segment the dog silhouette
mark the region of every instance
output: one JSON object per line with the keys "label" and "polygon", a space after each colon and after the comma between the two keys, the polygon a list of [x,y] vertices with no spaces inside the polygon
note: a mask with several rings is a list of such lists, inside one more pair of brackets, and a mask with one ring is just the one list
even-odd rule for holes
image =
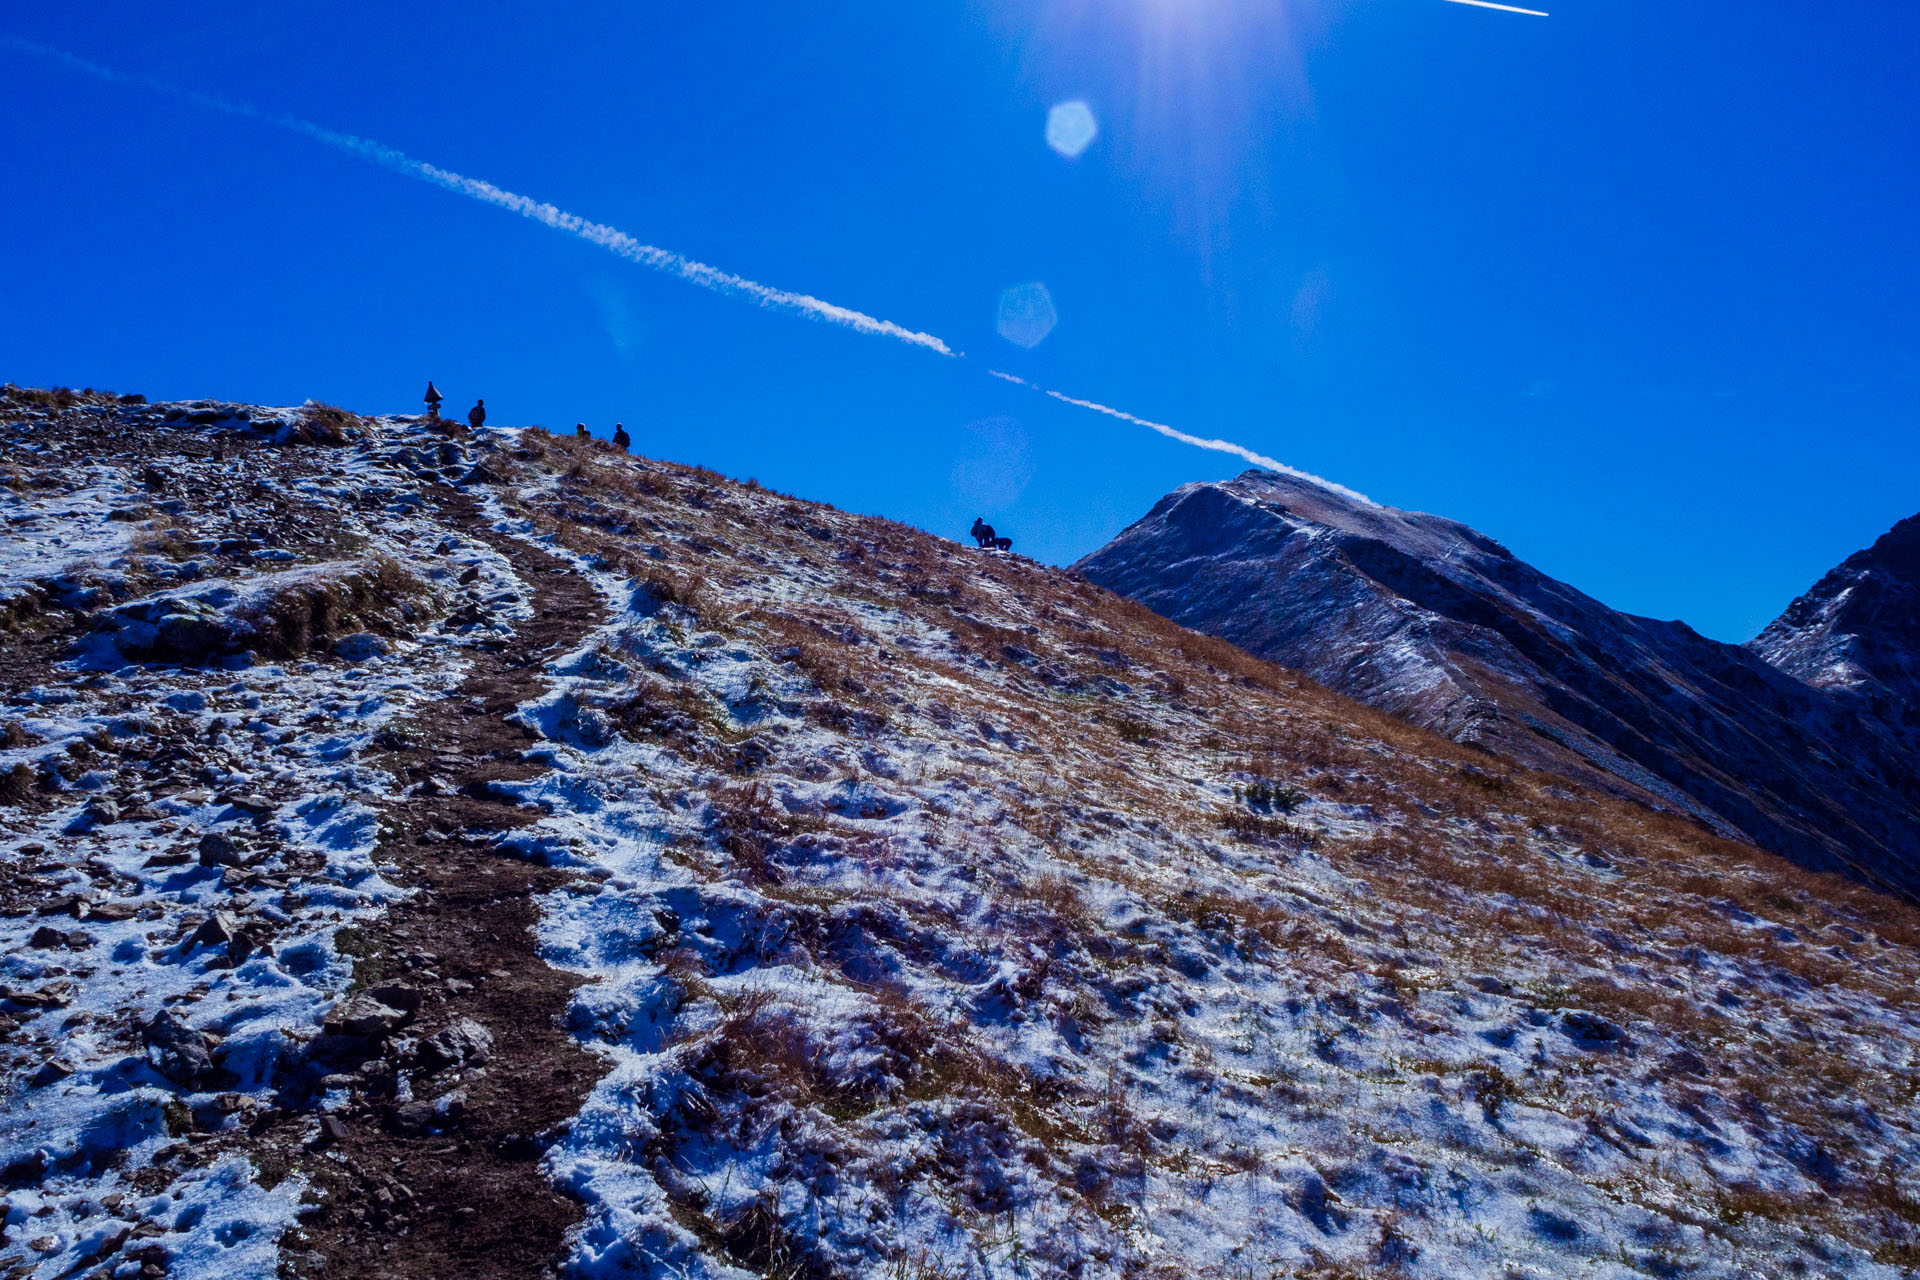
{"label": "dog silhouette", "polygon": [[976,517],[970,530],[971,535],[981,549],[996,549],[1002,551],[1009,551],[1013,540],[1009,537],[998,536],[992,526],[985,523],[982,518]]}

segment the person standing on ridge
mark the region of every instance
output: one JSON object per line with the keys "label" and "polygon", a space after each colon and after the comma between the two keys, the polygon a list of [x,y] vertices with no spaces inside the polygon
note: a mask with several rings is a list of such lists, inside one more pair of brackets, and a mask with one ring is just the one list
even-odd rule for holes
{"label": "person standing on ridge", "polygon": [[612,438],[614,446],[624,452],[630,450],[631,441],[630,437],[624,428],[623,424],[617,423]]}
{"label": "person standing on ridge", "polygon": [[477,430],[485,424],[486,414],[484,407],[484,399],[479,399],[474,407],[469,411],[468,420],[471,427]]}
{"label": "person standing on ridge", "polygon": [[591,439],[590,434],[584,422],[580,422],[576,424],[576,437],[583,439]]}

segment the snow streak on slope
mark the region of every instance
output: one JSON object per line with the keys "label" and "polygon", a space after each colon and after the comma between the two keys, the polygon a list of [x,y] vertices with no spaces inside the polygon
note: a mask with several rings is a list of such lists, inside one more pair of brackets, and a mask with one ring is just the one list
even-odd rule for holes
{"label": "snow streak on slope", "polygon": [[[1709,1021],[1720,1053],[1805,1004],[1747,951],[1798,934],[1722,898],[1675,927],[1658,922],[1673,896],[1626,834],[1520,818],[1522,782],[1487,778],[1487,807],[1434,781],[1486,775],[1305,690],[1264,692],[1179,656],[1173,633],[1041,571],[682,471],[607,458],[557,441],[549,467],[512,486],[524,529],[582,553],[615,617],[554,668],[561,683],[520,715],[544,737],[546,773],[521,796],[549,814],[514,852],[578,868],[598,889],[551,897],[544,934],[552,961],[585,975],[572,1022],[611,1069],[547,1166],[589,1209],[574,1256],[581,1273],[722,1275],[779,1261],[813,1274],[1231,1274],[1385,1267],[1416,1275],[1741,1273],[1787,1241],[1734,1208],[1710,1236],[1671,1211],[1753,1186],[1774,1206],[1812,1194],[1810,1115],[1751,1123],[1716,1102],[1748,1070],[1690,1050]],[[1872,1021],[1900,1039],[1892,1052],[1855,1040],[1890,1084],[1915,1060],[1913,1010],[1876,981]],[[1679,967],[1721,993],[1695,1013],[1640,985]]]}
{"label": "snow streak on slope", "polygon": [[[6,641],[21,658],[49,617],[94,614],[99,623],[42,684],[7,687],[0,775],[15,780],[0,829],[0,1017],[7,1029],[8,1104],[0,1112],[0,1165],[7,1166],[7,1237],[0,1260],[25,1267],[7,1275],[68,1276],[90,1265],[155,1262],[173,1277],[271,1276],[308,1184],[299,1177],[260,1177],[236,1141],[284,1096],[288,1075],[348,981],[352,963],[335,945],[343,927],[367,924],[401,893],[371,860],[380,825],[373,803],[392,794],[393,779],[359,761],[379,733],[457,685],[469,637],[450,627],[341,638],[335,660],[262,661],[246,647],[275,641],[272,618],[353,595],[367,560],[329,546],[311,520],[286,520],[287,509],[369,510],[329,535],[378,543],[389,584],[467,574],[476,594],[510,591],[512,576],[485,547],[437,557],[443,534],[360,453],[321,451],[296,473],[252,472],[279,482],[264,494],[205,449],[167,458],[163,476],[91,442],[92,468],[66,466],[73,453],[29,424],[0,439],[7,537],[0,544],[0,611],[18,631]],[[260,436],[293,431],[303,412],[192,404],[171,413]],[[160,486],[220,495],[187,529],[172,522],[185,504],[155,494]],[[416,611],[403,597],[358,606],[401,627]],[[169,662],[187,642],[201,645],[201,663]]]}

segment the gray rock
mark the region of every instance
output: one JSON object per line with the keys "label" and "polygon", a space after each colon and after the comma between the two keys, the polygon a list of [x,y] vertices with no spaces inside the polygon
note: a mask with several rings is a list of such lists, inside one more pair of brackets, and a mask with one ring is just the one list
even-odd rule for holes
{"label": "gray rock", "polygon": [[244,860],[238,847],[229,837],[214,831],[202,837],[198,845],[198,864],[205,867],[244,867]]}
{"label": "gray rock", "polygon": [[488,1059],[493,1041],[491,1033],[482,1025],[470,1018],[463,1018],[423,1041],[416,1052],[416,1059],[421,1070],[430,1072],[460,1065],[480,1065]]}
{"label": "gray rock", "polygon": [[385,1004],[368,994],[362,994],[353,997],[344,1005],[329,1014],[324,1025],[327,1032],[337,1035],[377,1039],[391,1035],[410,1020],[410,1014]]}
{"label": "gray rock", "polygon": [[234,916],[224,911],[215,911],[189,936],[185,949],[190,951],[200,946],[224,946],[233,940],[238,929],[238,924]]}
{"label": "gray rock", "polygon": [[149,1021],[143,1031],[147,1059],[161,1075],[180,1087],[201,1092],[217,1083],[220,1074],[213,1060],[210,1043],[204,1035],[190,1027],[171,1010],[163,1010]]}
{"label": "gray rock", "polygon": [[343,637],[335,642],[332,648],[333,655],[348,663],[360,663],[375,657],[384,656],[391,651],[387,641],[377,634],[362,631]]}
{"label": "gray rock", "polygon": [[365,994],[381,1003],[408,1014],[417,1013],[424,1000],[424,992],[416,987],[398,983],[390,983],[370,988]]}
{"label": "gray rock", "polygon": [[416,1100],[399,1104],[388,1114],[389,1127],[398,1133],[410,1136],[420,1136],[450,1129],[458,1124],[465,1114],[464,1098],[458,1094],[450,1094],[434,1100]]}
{"label": "gray rock", "polygon": [[72,1076],[75,1072],[75,1067],[57,1058],[50,1058],[30,1077],[29,1085],[38,1088],[53,1084]]}

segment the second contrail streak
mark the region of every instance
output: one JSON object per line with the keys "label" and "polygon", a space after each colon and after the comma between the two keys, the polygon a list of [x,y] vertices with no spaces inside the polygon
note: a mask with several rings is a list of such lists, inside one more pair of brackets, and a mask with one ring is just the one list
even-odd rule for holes
{"label": "second contrail streak", "polygon": [[1042,387],[1016,375],[997,370],[988,369],[990,376],[1029,389],[1057,401],[1148,429],[1167,437],[1195,447],[1237,456],[1256,466],[1306,480],[1364,504],[1373,505],[1372,500],[1354,490],[1295,468],[1233,442],[1222,439],[1199,437],[1170,426],[1092,401],[1074,397]]}

